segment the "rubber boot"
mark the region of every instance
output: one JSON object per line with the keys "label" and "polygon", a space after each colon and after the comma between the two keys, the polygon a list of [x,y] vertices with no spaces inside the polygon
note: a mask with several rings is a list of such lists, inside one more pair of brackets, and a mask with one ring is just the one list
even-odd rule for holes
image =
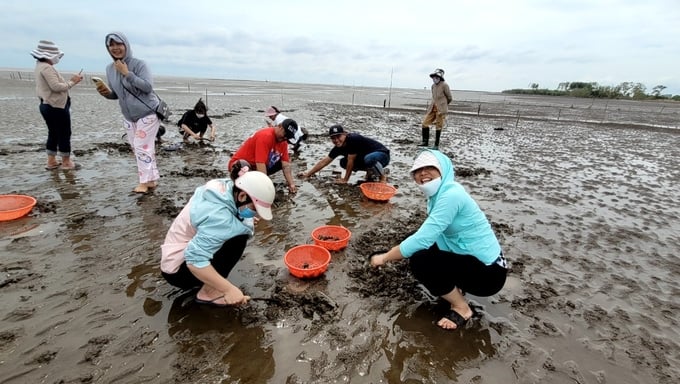
{"label": "rubber boot", "polygon": [[430,128],[428,127],[423,127],[422,130],[422,140],[421,144],[418,145],[422,147],[427,147],[429,144],[429,140]]}
{"label": "rubber boot", "polygon": [[435,135],[435,142],[433,147],[430,148],[433,149],[437,150],[439,149],[439,145],[441,133],[443,131],[439,130],[436,130]]}

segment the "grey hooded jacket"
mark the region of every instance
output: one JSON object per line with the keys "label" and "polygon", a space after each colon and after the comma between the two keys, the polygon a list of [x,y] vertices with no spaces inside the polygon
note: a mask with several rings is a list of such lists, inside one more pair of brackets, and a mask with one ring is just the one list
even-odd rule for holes
{"label": "grey hooded jacket", "polygon": [[106,74],[109,87],[112,91],[107,99],[118,99],[121,111],[125,119],[131,122],[135,122],[140,119],[151,114],[155,114],[155,109],[159,103],[158,97],[153,91],[153,82],[151,73],[144,61],[133,57],[131,48],[128,40],[124,34],[120,32],[111,32],[105,36],[105,44],[108,53],[108,37],[112,35],[123,41],[126,48],[126,54],[123,60],[127,65],[129,73],[126,77],[116,71],[113,62],[106,67]]}

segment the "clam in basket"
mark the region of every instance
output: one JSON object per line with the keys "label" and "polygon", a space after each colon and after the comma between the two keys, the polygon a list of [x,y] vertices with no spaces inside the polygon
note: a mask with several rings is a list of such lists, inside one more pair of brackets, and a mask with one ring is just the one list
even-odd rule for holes
{"label": "clam in basket", "polygon": [[331,259],[331,255],[329,251],[321,246],[310,244],[306,244],[296,246],[287,251],[284,257],[284,262],[293,276],[300,278],[306,279],[319,277],[326,272]]}
{"label": "clam in basket", "polygon": [[351,235],[351,231],[343,226],[327,225],[314,229],[311,234],[315,244],[321,246],[330,251],[339,251],[347,246]]}
{"label": "clam in basket", "polygon": [[375,182],[366,182],[359,185],[362,192],[368,199],[376,201],[384,202],[389,201],[390,198],[395,195],[397,189],[393,186],[385,183]]}
{"label": "clam in basket", "polygon": [[36,199],[30,196],[24,195],[0,195],[0,221],[8,221],[20,218],[28,214],[36,204]]}

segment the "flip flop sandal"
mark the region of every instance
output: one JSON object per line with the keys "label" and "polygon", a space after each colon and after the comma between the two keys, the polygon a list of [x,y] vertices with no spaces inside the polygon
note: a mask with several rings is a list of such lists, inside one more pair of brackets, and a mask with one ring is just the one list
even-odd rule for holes
{"label": "flip flop sandal", "polygon": [[466,319],[462,317],[459,313],[454,310],[451,310],[443,316],[450,320],[455,324],[456,324],[456,328],[454,329],[461,329],[461,327],[465,326],[469,319]]}
{"label": "flip flop sandal", "polygon": [[58,163],[54,165],[46,165],[45,168],[47,170],[53,170],[58,169],[61,165],[61,163]]}
{"label": "flip flop sandal", "polygon": [[197,304],[206,305],[217,307],[227,307],[230,305],[226,304],[216,303],[216,301],[224,297],[220,296],[211,300],[204,300],[200,299],[196,296],[194,300]]}
{"label": "flip flop sandal", "polygon": [[73,167],[64,167],[60,165],[59,168],[61,170],[77,170],[81,169],[81,165],[79,163],[75,163]]}

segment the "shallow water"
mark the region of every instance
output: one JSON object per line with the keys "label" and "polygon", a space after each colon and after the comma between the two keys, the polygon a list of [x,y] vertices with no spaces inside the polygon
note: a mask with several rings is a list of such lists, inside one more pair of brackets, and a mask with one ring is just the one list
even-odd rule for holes
{"label": "shallow water", "polygon": [[[489,216],[512,266],[505,289],[492,298],[468,297],[481,316],[463,330],[446,333],[435,326],[440,307],[412,279],[402,263],[378,271],[367,269],[366,255],[393,245],[422,221],[424,201],[407,174],[415,154],[427,92],[210,80],[161,79],[158,92],[171,104],[177,118],[208,90],[208,104],[218,130],[218,142],[209,146],[190,145],[173,152],[162,148],[181,141],[171,123],[159,153],[161,184],[155,193],[143,196],[129,194],[137,179],[133,159],[123,139],[117,103],[101,99],[89,85],[73,90],[73,146],[82,169],[75,171],[43,171],[45,128],[35,104],[31,83],[3,79],[0,97],[3,136],[0,142],[2,193],[33,194],[40,203],[27,218],[0,223],[0,261],[3,316],[0,320],[0,383],[47,382],[97,382],[386,383],[425,382],[674,383],[680,375],[679,337],[677,332],[680,213],[678,192],[680,135],[676,129],[656,129],[675,113],[666,108],[661,122],[648,118],[659,115],[658,104],[624,104],[648,120],[626,125],[592,124],[585,105],[571,120],[553,120],[554,110],[571,102],[567,99],[539,99],[461,92],[458,107],[473,110],[476,97],[489,112],[483,117],[462,109],[450,115],[441,148],[455,160],[458,178]],[[243,309],[204,308],[168,285],[159,274],[159,247],[171,222],[197,186],[214,177],[225,176],[225,164],[240,142],[263,124],[262,110],[273,103],[310,130],[309,144],[294,160],[295,171],[309,168],[330,149],[324,128],[335,122],[384,142],[392,151],[390,182],[400,189],[388,203],[368,202],[354,185],[364,174],[353,176],[351,185],[336,185],[331,180],[334,164],[306,183],[300,182],[297,196],[286,194],[281,175],[274,176],[278,189],[274,221],[261,223],[230,279],[251,296],[278,301],[254,301]],[[348,248],[334,254],[327,273],[319,279],[304,282],[290,276],[281,262],[286,249],[309,242],[312,229],[325,224],[344,225],[353,232]],[[538,117],[517,122],[511,110],[516,108]],[[386,97],[391,97],[391,110],[381,108]]]}

